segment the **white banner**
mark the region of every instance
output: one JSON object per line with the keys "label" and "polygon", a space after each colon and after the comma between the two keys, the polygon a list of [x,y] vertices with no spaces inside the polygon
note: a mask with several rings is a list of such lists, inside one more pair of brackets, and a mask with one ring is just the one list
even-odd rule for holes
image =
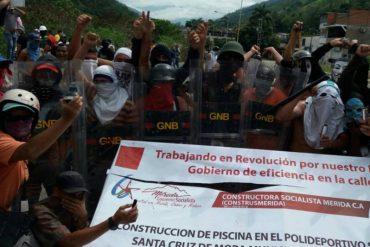
{"label": "white banner", "polygon": [[134,198],[138,200],[139,216],[136,223],[128,225],[120,225],[120,229],[108,232],[88,246],[146,246],[169,247],[232,247],[267,246],[355,246],[370,247],[370,223],[369,218],[370,196],[370,160],[364,158],[233,148],[131,141],[122,141],[106,181],[92,224],[97,224],[113,215],[120,205],[131,203]]}

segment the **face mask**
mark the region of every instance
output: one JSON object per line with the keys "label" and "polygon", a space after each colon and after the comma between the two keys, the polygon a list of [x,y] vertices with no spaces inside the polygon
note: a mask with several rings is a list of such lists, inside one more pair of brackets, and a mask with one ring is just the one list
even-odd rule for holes
{"label": "face mask", "polygon": [[362,111],[364,107],[364,105],[362,101],[360,99],[356,98],[352,98],[346,102],[345,115],[347,123],[356,122],[358,123],[361,119],[362,121]]}
{"label": "face mask", "polygon": [[28,117],[22,120],[13,120],[15,119],[10,120],[6,120],[4,124],[4,131],[18,141],[27,141],[29,138],[31,133],[32,127],[33,119]]}
{"label": "face mask", "polygon": [[145,110],[173,111],[174,109],[174,100],[172,92],[173,83],[161,83],[155,85],[151,87],[148,95],[145,101]]}
{"label": "face mask", "polygon": [[85,76],[88,81],[93,81],[93,77],[95,69],[98,67],[97,62],[97,60],[84,60],[82,64],[81,69]]}
{"label": "face mask", "polygon": [[115,90],[117,90],[118,86],[116,83],[110,82],[108,83],[95,83],[96,88],[97,92],[97,96],[98,95],[102,98],[109,99],[112,95]]}
{"label": "face mask", "polygon": [[120,81],[123,87],[127,89],[128,89],[133,79],[134,69],[133,65],[129,63],[123,62],[113,62],[113,67],[118,80],[119,81]]}
{"label": "face mask", "polygon": [[219,61],[220,65],[219,75],[220,79],[220,80],[224,85],[233,82],[235,82],[236,79],[234,75],[240,67],[242,67],[239,62],[233,61]]}
{"label": "face mask", "polygon": [[255,84],[256,92],[256,99],[260,101],[264,99],[270,94],[271,90],[272,81],[270,80],[256,78]]}

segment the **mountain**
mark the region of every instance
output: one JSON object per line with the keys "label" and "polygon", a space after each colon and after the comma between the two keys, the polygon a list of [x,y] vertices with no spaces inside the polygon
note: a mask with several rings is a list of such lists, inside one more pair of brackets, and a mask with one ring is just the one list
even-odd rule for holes
{"label": "mountain", "polygon": [[27,32],[31,31],[41,25],[46,25],[48,29],[54,31],[63,30],[69,37],[75,26],[75,21],[79,14],[84,13],[91,15],[93,19],[87,29],[90,31],[96,32],[104,38],[110,38],[118,44],[125,45],[129,40],[131,34],[130,30],[132,22],[138,14],[130,10],[129,8],[115,0],[53,0],[52,2],[49,0],[27,0],[26,5],[26,15],[22,18]]}
{"label": "mountain", "polygon": [[[270,0],[260,4],[256,4],[242,9],[241,26],[246,25],[250,16],[255,8],[260,5],[265,5],[267,9],[271,11],[274,25],[274,32],[289,32],[292,25],[296,20],[302,20],[304,23],[304,32],[309,33],[317,33],[320,22],[320,18],[328,12],[348,12],[349,8],[358,9],[370,9],[370,1],[358,0],[283,0]],[[214,22],[216,26],[224,26],[225,20],[227,18],[229,27],[237,28],[239,20],[240,11],[235,11],[235,12],[228,14]]]}

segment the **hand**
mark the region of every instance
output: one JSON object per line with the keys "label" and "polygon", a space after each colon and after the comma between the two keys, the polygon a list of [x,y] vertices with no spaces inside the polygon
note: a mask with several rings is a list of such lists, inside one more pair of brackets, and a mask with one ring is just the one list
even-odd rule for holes
{"label": "hand", "polygon": [[333,39],[330,41],[329,42],[330,45],[334,47],[339,47],[343,46],[347,44],[346,41],[342,38],[336,38],[334,39]]}
{"label": "hand", "polygon": [[127,100],[124,105],[120,112],[112,122],[111,124],[115,126],[121,126],[126,123],[135,123],[139,121],[139,116],[135,103],[129,100]]}
{"label": "hand", "polygon": [[208,27],[208,23],[206,22],[202,22],[204,23],[199,23],[197,28],[196,31],[197,35],[198,33],[199,41],[200,45],[203,46],[205,45],[207,39]]}
{"label": "hand", "polygon": [[332,141],[328,138],[330,137],[325,136],[321,136],[320,139],[320,146],[326,149],[328,149],[332,147]]}
{"label": "hand", "polygon": [[188,27],[187,32],[188,40],[189,44],[192,49],[198,49],[200,42],[201,41],[199,35],[196,31],[194,31],[189,28]]}
{"label": "hand", "polygon": [[291,32],[298,33],[302,31],[303,27],[303,22],[299,21],[296,21],[293,25],[292,30],[291,28]]}
{"label": "hand", "polygon": [[99,37],[96,33],[88,32],[84,37],[83,45],[89,49],[91,48],[95,48],[97,45],[99,38]]}
{"label": "hand", "polygon": [[86,201],[84,196],[82,200],[81,200],[68,195],[65,195],[62,200],[61,203],[62,207],[72,214],[74,219],[77,221],[78,225],[82,227],[86,226],[88,213],[87,214],[86,205]]}
{"label": "hand", "polygon": [[360,56],[361,57],[365,57],[370,55],[370,45],[360,44],[362,45],[359,45],[356,51],[356,55]]}
{"label": "hand", "polygon": [[257,54],[260,54],[260,47],[256,45],[253,45],[250,49],[249,51],[252,55],[253,56]]}
{"label": "hand", "polygon": [[80,96],[76,96],[68,103],[64,102],[63,99],[60,100],[62,108],[62,118],[68,121],[72,121],[77,117],[80,112],[82,108],[83,102],[83,98]]}
{"label": "hand", "polygon": [[122,206],[115,212],[115,213],[112,217],[113,222],[117,224],[125,224],[132,223],[136,221],[138,216],[138,209],[136,205],[134,208],[131,208],[131,205],[127,205],[129,204]]}
{"label": "hand", "polygon": [[145,16],[145,12],[143,10],[142,15],[142,23],[141,25],[143,34],[150,33],[152,33],[155,29],[155,24],[150,18],[150,12],[149,10]]}
{"label": "hand", "polygon": [[92,17],[86,14],[83,14],[79,15],[76,21],[76,29],[77,29],[81,31],[83,31],[90,22],[91,22],[92,18]]}
{"label": "hand", "polygon": [[361,133],[367,136],[370,136],[370,118],[366,118],[366,120],[361,120],[360,123],[360,129]]}
{"label": "hand", "polygon": [[[135,39],[140,39],[138,40],[142,39],[143,35],[142,24],[143,20],[142,17],[140,17],[136,19],[135,20],[133,23],[132,32],[133,30],[133,35]],[[142,12],[142,16],[143,14],[145,12]]]}

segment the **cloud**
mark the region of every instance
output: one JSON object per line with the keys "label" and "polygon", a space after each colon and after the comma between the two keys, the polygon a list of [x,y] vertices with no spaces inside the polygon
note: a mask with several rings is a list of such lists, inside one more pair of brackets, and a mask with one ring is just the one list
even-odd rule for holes
{"label": "cloud", "polygon": [[[181,19],[194,19],[201,18],[206,20],[219,18],[223,16],[228,13],[236,11],[240,9],[241,0],[209,0],[207,1],[195,0],[129,0],[118,0],[122,3],[130,7],[140,10],[151,11],[151,16],[154,18],[166,19],[171,21],[175,21]],[[243,7],[246,7],[265,0],[243,0]]]}

